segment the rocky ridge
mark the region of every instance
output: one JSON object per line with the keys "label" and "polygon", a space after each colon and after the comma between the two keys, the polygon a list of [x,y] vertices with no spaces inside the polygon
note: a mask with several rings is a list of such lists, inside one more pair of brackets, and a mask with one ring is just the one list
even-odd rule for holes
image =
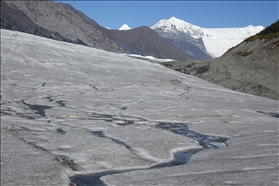
{"label": "rocky ridge", "polygon": [[1,28],[5,28],[9,30],[19,31],[28,33],[48,38],[53,39],[60,41],[64,41],[79,44],[84,44],[86,43],[82,43],[78,40],[72,40],[69,38],[61,36],[58,32],[51,31],[40,26],[36,24],[21,10],[16,7],[18,6],[10,6],[6,3],[5,2],[1,2]]}
{"label": "rocky ridge", "polygon": [[61,3],[57,3],[53,1],[5,1],[8,5],[14,9],[18,9],[28,16],[33,23],[47,30],[53,31],[58,33],[64,37],[69,39],[73,41],[78,40],[82,43],[91,47],[102,49],[115,52],[123,52],[124,50],[117,45],[113,40],[113,36],[109,34],[107,30],[81,12],[76,10],[70,5]]}

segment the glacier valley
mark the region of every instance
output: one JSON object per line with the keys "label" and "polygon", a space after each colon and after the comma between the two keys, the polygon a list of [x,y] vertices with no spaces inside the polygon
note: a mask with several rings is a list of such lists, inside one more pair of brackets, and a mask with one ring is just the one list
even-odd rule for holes
{"label": "glacier valley", "polygon": [[[143,186],[158,185],[162,186],[199,185],[278,185],[279,158],[278,147],[278,101],[233,91],[207,82],[192,76],[176,72],[157,63],[135,58],[124,54],[118,54],[78,45],[56,41],[32,35],[1,29],[1,186],[29,185],[62,186],[76,185],[72,178],[100,174],[100,183],[107,186]],[[186,163],[169,166],[154,167],[173,162],[176,155],[182,152],[193,152]],[[198,136],[217,140],[204,143],[198,140]],[[205,146],[214,146],[219,148],[205,148]]]}

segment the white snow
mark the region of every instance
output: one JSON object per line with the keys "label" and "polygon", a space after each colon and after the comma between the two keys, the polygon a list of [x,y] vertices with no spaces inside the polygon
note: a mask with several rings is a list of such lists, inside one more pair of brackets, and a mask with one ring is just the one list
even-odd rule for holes
{"label": "white snow", "polygon": [[[159,122],[175,122],[186,123],[191,130],[206,134],[228,137],[228,148],[204,150],[193,155],[187,164],[173,167],[129,172],[102,177],[107,185],[185,185],[223,185],[227,183],[237,183],[245,185],[278,185],[278,119],[258,112],[278,112],[278,102],[276,101],[229,90],[188,75],[165,68],[159,64],[93,48],[61,42],[27,34],[1,29],[1,185],[69,185],[69,177],[81,173],[93,173],[114,170],[135,170],[149,167],[173,159],[173,153],[180,150],[202,148],[199,144],[191,139],[156,127]],[[46,116],[38,114],[44,111]]]}
{"label": "white snow", "polygon": [[250,25],[246,27],[232,28],[204,28],[197,26],[172,16],[169,20],[165,19],[161,20],[151,27],[153,29],[162,29],[166,32],[175,32],[173,33],[183,32],[188,34],[194,38],[202,38],[204,42],[207,52],[213,57],[218,57],[225,53],[228,49],[238,44],[247,38],[259,32],[265,28],[262,26],[256,26]]}
{"label": "white snow", "polygon": [[154,62],[162,63],[165,62],[175,61],[175,59],[159,59],[152,56],[145,56],[134,54],[124,54],[131,57],[142,59],[146,59]]}
{"label": "white snow", "polygon": [[123,24],[119,29],[120,30],[130,30],[131,29],[127,24]]}

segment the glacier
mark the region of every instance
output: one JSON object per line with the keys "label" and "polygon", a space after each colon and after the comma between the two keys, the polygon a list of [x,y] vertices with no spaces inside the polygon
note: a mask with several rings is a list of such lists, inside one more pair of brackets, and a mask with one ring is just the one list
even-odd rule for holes
{"label": "glacier", "polygon": [[[103,175],[100,179],[106,186],[119,185],[143,186],[156,185],[221,185],[278,185],[278,113],[278,101],[233,91],[207,82],[192,76],[180,73],[164,67],[157,63],[83,46],[57,41],[19,32],[1,29],[1,186],[32,185],[74,185],[71,181],[71,177],[114,171],[124,171],[117,174]],[[168,123],[172,126],[182,122],[192,131],[206,135],[228,138],[226,148],[202,150],[192,155],[188,163],[176,166],[151,169],[151,167],[172,161],[176,152],[198,150],[203,148],[201,144],[189,137],[157,127],[161,123]]]}
{"label": "glacier", "polygon": [[203,28],[203,32],[204,34],[202,37],[203,40],[208,52],[209,53],[214,57],[219,57],[225,53],[228,49],[235,46],[243,41],[247,38],[258,33],[264,29],[264,27],[262,26],[256,26],[250,25],[245,27],[239,28]]}

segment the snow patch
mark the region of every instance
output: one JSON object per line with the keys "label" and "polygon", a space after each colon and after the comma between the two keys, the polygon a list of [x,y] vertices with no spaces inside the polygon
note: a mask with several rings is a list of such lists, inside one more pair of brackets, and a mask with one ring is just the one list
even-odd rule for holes
{"label": "snow patch", "polygon": [[175,61],[174,59],[159,59],[152,56],[145,56],[134,54],[124,54],[131,57],[142,59],[145,59],[160,63],[166,62]]}

